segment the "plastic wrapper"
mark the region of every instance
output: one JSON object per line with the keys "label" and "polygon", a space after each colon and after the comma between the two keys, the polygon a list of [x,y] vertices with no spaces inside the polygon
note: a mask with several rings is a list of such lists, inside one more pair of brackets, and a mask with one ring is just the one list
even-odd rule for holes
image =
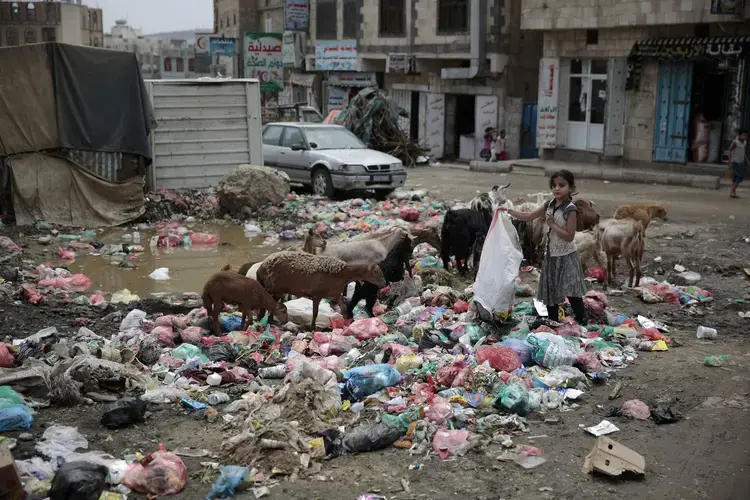
{"label": "plastic wrapper", "polygon": [[432,447],[441,459],[446,459],[452,456],[462,456],[466,454],[470,448],[470,444],[468,440],[469,436],[469,432],[465,430],[457,430],[439,429],[435,434],[433,438]]}
{"label": "plastic wrapper", "polygon": [[109,472],[107,467],[103,465],[80,461],[63,463],[54,477],[48,495],[50,500],[98,500],[106,486],[106,479]]}
{"label": "plastic wrapper", "polygon": [[481,346],[476,352],[477,364],[483,364],[486,360],[491,367],[498,371],[503,371],[510,372],[521,367],[521,362],[517,354],[511,347],[497,346]]}
{"label": "plastic wrapper", "polygon": [[145,466],[140,463],[133,464],[128,470],[123,481],[126,486],[139,493],[150,495],[166,495],[177,494],[185,487],[187,480],[187,473],[186,468],[181,458],[175,454],[167,451],[161,444],[160,449],[149,456],[153,459]]}
{"label": "plastic wrapper", "polygon": [[347,327],[343,334],[346,336],[354,336],[360,341],[378,337],[387,333],[388,333],[388,325],[381,319],[377,317],[372,318],[357,320]]}
{"label": "plastic wrapper", "polygon": [[234,497],[236,490],[241,484],[249,481],[250,477],[250,471],[248,467],[244,467],[231,465],[221,467],[220,476],[212,486],[211,490],[205,500],[225,498],[230,498]]}
{"label": "plastic wrapper", "polygon": [[641,401],[636,399],[627,401],[622,406],[620,412],[621,416],[639,420],[648,420],[651,413],[649,407]]}
{"label": "plastic wrapper", "polygon": [[351,430],[345,434],[337,429],[332,429],[323,432],[324,444],[326,456],[333,457],[362,452],[374,451],[388,447],[401,438],[402,432],[399,426],[382,424],[362,425]]}
{"label": "plastic wrapper", "polygon": [[147,406],[147,402],[134,397],[124,397],[107,407],[101,419],[101,424],[110,429],[117,429],[125,427],[135,423],[143,422],[145,413]]}

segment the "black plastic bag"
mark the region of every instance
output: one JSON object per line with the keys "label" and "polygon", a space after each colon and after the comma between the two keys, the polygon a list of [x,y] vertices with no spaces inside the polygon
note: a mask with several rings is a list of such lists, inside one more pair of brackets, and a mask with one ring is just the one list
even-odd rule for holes
{"label": "black plastic bag", "polygon": [[210,360],[214,362],[234,362],[236,358],[236,352],[232,344],[225,342],[216,342],[208,348],[208,353],[207,355]]}
{"label": "black plastic bag", "polygon": [[682,415],[673,402],[666,400],[662,400],[656,402],[651,408],[650,414],[652,418],[657,425],[676,422],[682,418]]}
{"label": "black plastic bag", "polygon": [[147,407],[147,402],[143,401],[138,398],[129,397],[125,397],[108,406],[101,419],[101,424],[111,429],[116,429],[128,426],[135,423],[143,421],[145,412]]}
{"label": "black plastic bag", "polygon": [[331,429],[321,433],[324,439],[324,447],[327,456],[331,458],[354,453],[374,451],[388,447],[401,438],[402,434],[401,428],[397,426],[393,426],[382,424],[366,425],[360,426],[345,434],[336,429]]}
{"label": "black plastic bag", "polygon": [[54,476],[51,487],[48,493],[50,500],[98,500],[105,488],[108,469],[103,465],[79,461],[75,461],[63,464]]}

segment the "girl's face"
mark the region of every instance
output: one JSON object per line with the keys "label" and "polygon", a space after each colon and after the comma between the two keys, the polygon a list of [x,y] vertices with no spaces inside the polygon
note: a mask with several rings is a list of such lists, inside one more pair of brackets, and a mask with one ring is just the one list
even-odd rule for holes
{"label": "girl's face", "polygon": [[555,199],[560,200],[568,198],[570,193],[570,187],[566,180],[559,176],[553,178],[551,182],[551,186],[553,195],[554,195]]}

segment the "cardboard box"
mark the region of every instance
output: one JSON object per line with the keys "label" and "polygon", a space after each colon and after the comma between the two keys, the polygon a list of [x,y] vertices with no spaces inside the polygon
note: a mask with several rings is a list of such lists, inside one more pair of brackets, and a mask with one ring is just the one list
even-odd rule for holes
{"label": "cardboard box", "polygon": [[20,475],[11,452],[5,444],[0,444],[0,498],[12,500],[22,499],[24,493]]}
{"label": "cardboard box", "polygon": [[603,436],[598,438],[596,444],[592,450],[585,458],[583,468],[583,472],[588,473],[598,472],[611,476],[619,476],[624,473],[631,473],[637,475],[641,475],[645,474],[645,460],[643,456],[613,440]]}

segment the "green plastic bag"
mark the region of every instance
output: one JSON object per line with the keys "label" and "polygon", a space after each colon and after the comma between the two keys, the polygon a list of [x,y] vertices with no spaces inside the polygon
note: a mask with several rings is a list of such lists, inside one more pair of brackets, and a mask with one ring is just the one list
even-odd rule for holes
{"label": "green plastic bag", "polygon": [[25,404],[23,397],[9,386],[0,386],[0,408],[8,408]]}
{"label": "green plastic bag", "polygon": [[185,360],[192,358],[199,358],[202,362],[206,363],[210,360],[202,353],[201,348],[192,344],[183,343],[178,347],[171,352],[173,357]]}

